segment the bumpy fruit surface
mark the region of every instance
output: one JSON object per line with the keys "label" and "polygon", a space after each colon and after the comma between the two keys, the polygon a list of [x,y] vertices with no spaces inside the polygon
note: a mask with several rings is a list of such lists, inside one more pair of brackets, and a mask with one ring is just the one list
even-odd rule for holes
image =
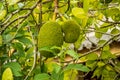
{"label": "bumpy fruit surface", "polygon": [[39,49],[43,49],[40,51],[41,55],[42,55],[46,57],[52,57],[55,55],[52,53],[56,53],[60,51],[53,49],[51,49],[51,47],[56,46],[61,47],[63,43],[63,34],[61,28],[61,27],[58,23],[53,21],[50,21],[46,23],[41,27],[38,37],[38,45]]}
{"label": "bumpy fruit surface", "polygon": [[62,24],[62,28],[64,35],[64,41],[67,43],[72,43],[76,42],[79,37],[80,33],[80,28],[79,24],[78,24],[73,20],[69,20],[67,21]]}
{"label": "bumpy fruit surface", "polygon": [[112,2],[112,0],[100,0],[101,3],[105,3],[106,4]]}

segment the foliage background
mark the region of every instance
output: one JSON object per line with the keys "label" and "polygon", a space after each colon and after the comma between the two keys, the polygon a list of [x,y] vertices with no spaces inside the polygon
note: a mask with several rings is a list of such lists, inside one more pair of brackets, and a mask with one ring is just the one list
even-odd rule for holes
{"label": "foliage background", "polygon": [[[120,28],[120,0],[112,0],[112,2],[107,4],[108,3],[101,3],[100,0],[1,0],[0,3],[0,78],[2,78],[2,80],[7,80],[3,77],[9,75],[10,80],[66,80],[71,80],[80,79],[80,80],[88,78],[98,79],[105,80],[119,80],[120,72],[120,67],[119,69],[120,64],[119,59],[119,52],[115,54],[115,53],[110,52],[110,48],[109,44],[113,41],[118,41],[120,33],[119,34]],[[38,42],[38,34],[41,26],[48,21],[53,20],[59,23],[60,24],[66,20],[70,20],[68,19],[72,19],[74,20],[81,26],[80,29],[81,30],[79,40],[72,44],[73,46],[74,44],[74,48],[70,48],[71,44],[66,43],[63,45],[59,54],[53,58],[46,59],[39,54],[37,42]],[[79,50],[80,45],[81,46],[82,42],[88,39],[87,34],[93,32],[94,32],[94,36],[98,39],[97,44],[95,44],[95,48],[84,53],[80,53]],[[106,39],[102,39],[103,34],[104,35],[109,35],[110,38]],[[66,61],[66,57],[69,55],[72,58],[68,61]],[[99,54],[95,52],[99,49]],[[94,44],[93,41],[92,44]]]}

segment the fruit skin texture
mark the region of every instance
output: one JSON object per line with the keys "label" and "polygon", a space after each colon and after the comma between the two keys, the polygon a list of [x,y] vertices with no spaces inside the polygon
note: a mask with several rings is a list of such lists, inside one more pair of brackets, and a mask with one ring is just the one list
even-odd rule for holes
{"label": "fruit skin texture", "polygon": [[40,30],[38,37],[38,45],[39,49],[42,48],[47,47],[47,48],[52,50],[48,51],[43,51],[45,50],[40,51],[41,55],[45,56],[46,57],[52,57],[55,55],[51,52],[55,52],[55,53],[60,51],[53,49],[51,49],[51,47],[56,46],[61,47],[63,43],[63,34],[61,28],[61,27],[58,23],[53,21],[50,21],[44,24],[43,25]]}
{"label": "fruit skin texture", "polygon": [[65,21],[62,25],[62,29],[64,34],[64,41],[67,43],[72,43],[76,42],[79,37],[80,33],[80,25],[78,24],[73,20],[67,20],[69,21]]}
{"label": "fruit skin texture", "polygon": [[111,2],[113,0],[100,0],[101,3],[105,3],[106,4]]}

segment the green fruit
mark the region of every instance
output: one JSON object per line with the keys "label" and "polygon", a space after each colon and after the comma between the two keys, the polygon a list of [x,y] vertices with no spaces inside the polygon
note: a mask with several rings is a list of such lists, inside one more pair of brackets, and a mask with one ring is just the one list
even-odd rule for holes
{"label": "green fruit", "polygon": [[38,37],[38,46],[40,50],[41,55],[45,56],[46,57],[53,57],[54,55],[54,53],[58,53],[59,51],[60,50],[52,49],[53,46],[61,47],[63,43],[63,34],[61,28],[61,27],[58,23],[53,21],[50,21],[46,23],[41,27]]}
{"label": "green fruit", "polygon": [[67,21],[62,24],[62,28],[64,35],[64,41],[67,43],[72,43],[76,42],[79,37],[80,33],[80,28],[79,23],[78,25],[75,21],[71,20],[69,20]]}
{"label": "green fruit", "polygon": [[112,0],[100,0],[101,3],[105,3],[106,4],[112,2]]}

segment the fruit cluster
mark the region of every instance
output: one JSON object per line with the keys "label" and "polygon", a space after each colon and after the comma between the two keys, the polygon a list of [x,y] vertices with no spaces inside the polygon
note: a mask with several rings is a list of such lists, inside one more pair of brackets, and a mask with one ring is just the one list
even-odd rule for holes
{"label": "fruit cluster", "polygon": [[41,55],[47,57],[53,57],[57,52],[58,54],[59,50],[51,47],[55,46],[60,47],[63,45],[63,42],[69,43],[73,43],[76,42],[79,37],[80,33],[80,28],[79,23],[78,25],[75,21],[71,20],[67,20],[69,21],[66,21],[61,25],[54,21],[50,21],[46,23],[41,27],[38,37],[38,46],[40,50]]}

